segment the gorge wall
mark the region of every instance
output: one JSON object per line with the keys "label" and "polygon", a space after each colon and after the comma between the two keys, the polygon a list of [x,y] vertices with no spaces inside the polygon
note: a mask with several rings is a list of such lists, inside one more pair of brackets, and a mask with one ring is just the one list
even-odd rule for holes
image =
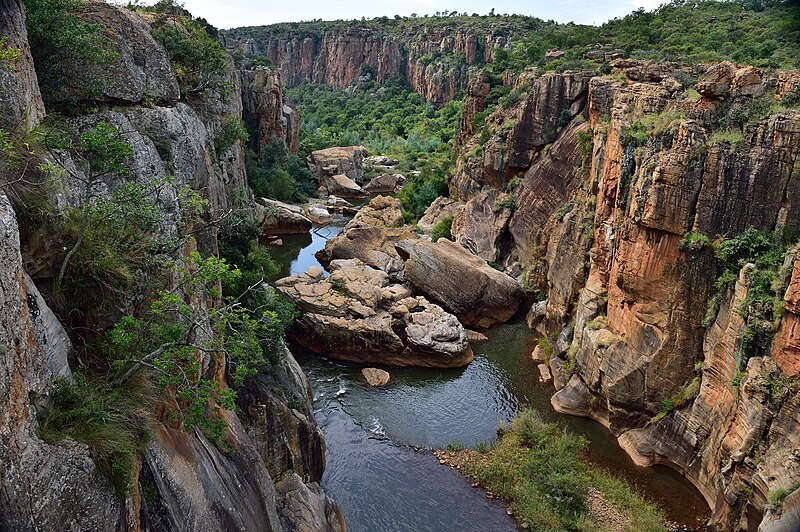
{"label": "gorge wall", "polygon": [[[798,360],[797,296],[800,250],[790,247],[774,282],[776,322],[760,325],[747,290],[753,290],[755,264],[738,264],[738,281],[719,289],[714,286],[721,270],[711,245],[715,239],[738,236],[750,228],[765,230],[793,245],[800,228],[800,111],[779,101],[792,101],[800,72],[773,73],[721,63],[699,71],[680,65],[616,60],[608,77],[577,72],[516,79],[511,105],[498,107],[477,129],[462,128],[459,161],[449,189],[464,205],[453,221],[453,238],[519,278],[542,302],[533,305],[527,319],[544,334],[558,391],[551,402],[558,411],[595,418],[617,435],[622,446],[640,464],[664,463],[680,471],[700,489],[713,511],[711,524],[719,530],[777,530],[798,526],[797,496],[788,496],[781,509],[768,509],[768,494],[795,488],[800,480],[797,364]],[[462,125],[485,107],[486,91],[479,78],[471,80]],[[766,348],[752,352],[745,344],[761,325],[775,335]],[[755,109],[736,136],[730,134],[732,112]],[[701,76],[695,87],[677,81]],[[704,234],[703,244],[692,244],[690,236]]]}
{"label": "gorge wall", "polygon": [[[211,442],[198,428],[182,429],[170,412],[175,400],[167,394],[156,409],[153,439],[135,467],[133,484],[127,494],[119,495],[110,481],[100,474],[87,445],[68,438],[51,445],[40,438],[41,422],[58,379],[73,379],[75,336],[69,336],[50,307],[53,262],[60,259],[58,237],[43,228],[20,227],[8,196],[0,193],[0,304],[4,310],[0,322],[0,398],[0,530],[345,530],[339,507],[318,487],[325,463],[325,444],[312,412],[310,386],[288,349],[282,348],[275,368],[254,375],[238,393],[236,411],[225,411],[224,446]],[[97,195],[108,195],[124,179],[157,189],[158,233],[163,239],[175,238],[184,256],[196,250],[205,256],[217,254],[217,230],[212,221],[248,204],[244,147],[239,139],[224,148],[216,141],[226,119],[254,123],[256,151],[274,136],[285,139],[290,151],[297,144],[297,115],[281,101],[279,76],[265,69],[231,73],[232,95],[225,104],[213,99],[182,98],[176,76],[163,47],[151,35],[151,18],[106,3],[90,3],[83,17],[100,25],[117,53],[105,70],[104,92],[91,102],[93,112],[64,117],[65,128],[79,135],[104,122],[121,130],[132,151],[126,163],[130,175],[104,174]],[[25,11],[21,0],[0,1],[0,29],[21,56],[6,68],[0,68],[0,128],[21,136],[39,126],[45,113],[25,32]],[[62,211],[78,203],[83,167],[66,152],[55,150],[42,155],[42,161],[72,170],[53,200],[53,208]],[[187,220],[177,200],[186,185],[206,200],[198,230],[183,234]],[[99,330],[113,323],[122,312],[138,308],[143,294],[134,294],[88,326]],[[224,359],[203,357],[201,372],[225,388]],[[59,102],[85,106],[84,95],[63,91]],[[13,167],[4,162],[3,190],[14,190]],[[210,302],[196,301],[200,311]]]}
{"label": "gorge wall", "polygon": [[325,84],[334,88],[345,88],[361,76],[363,67],[370,67],[381,84],[402,78],[426,100],[436,104],[443,104],[455,98],[458,91],[466,89],[468,67],[491,61],[494,49],[506,45],[509,29],[502,23],[493,24],[487,28],[466,29],[460,26],[426,27],[422,21],[407,28],[392,31],[390,21],[381,29],[360,27],[357,22],[342,28],[327,28],[324,23],[305,23],[301,26],[284,25],[234,29],[224,32],[226,47],[239,49],[247,55],[264,55],[278,68],[287,87],[308,83]]}

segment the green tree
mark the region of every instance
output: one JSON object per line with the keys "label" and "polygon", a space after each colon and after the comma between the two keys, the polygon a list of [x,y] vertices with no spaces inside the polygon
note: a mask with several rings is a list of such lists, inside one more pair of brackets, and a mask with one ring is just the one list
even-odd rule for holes
{"label": "green tree", "polygon": [[87,23],[79,17],[86,9],[86,3],[81,0],[24,0],[27,12],[27,24],[28,36],[41,91],[45,101],[57,101],[65,88],[69,88],[80,91],[87,100],[101,95],[103,88],[103,78],[99,76],[97,67],[106,63],[116,56],[109,40],[102,35],[101,25]]}

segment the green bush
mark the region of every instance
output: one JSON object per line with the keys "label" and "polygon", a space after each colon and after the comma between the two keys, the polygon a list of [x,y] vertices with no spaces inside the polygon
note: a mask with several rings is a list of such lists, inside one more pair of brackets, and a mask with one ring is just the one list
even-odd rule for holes
{"label": "green bush", "polygon": [[119,495],[123,496],[132,488],[133,471],[137,463],[138,455],[142,453],[151,439],[152,425],[153,390],[146,379],[131,380],[125,387],[111,388],[103,384],[90,383],[83,374],[77,372],[72,380],[59,380],[50,395],[50,404],[40,420],[39,437],[46,442],[55,444],[67,437],[88,445],[99,472],[112,482]]}
{"label": "green bush", "polygon": [[73,88],[83,93],[84,98],[88,100],[98,97],[104,89],[103,78],[97,74],[99,67],[116,57],[117,53],[113,51],[111,42],[102,35],[101,25],[87,23],[79,17],[86,9],[87,4],[81,0],[25,0],[28,37],[42,95],[46,102],[58,101],[65,87]]}
{"label": "green bush", "polygon": [[195,19],[172,0],[163,0],[151,8],[157,15],[152,31],[153,37],[163,45],[171,62],[179,84],[182,98],[187,99],[195,95],[208,94],[226,103],[233,87],[228,79],[230,72],[227,53],[216,37],[216,30],[203,19]]}
{"label": "green bush", "polygon": [[215,150],[218,157],[227,152],[237,141],[241,141],[244,145],[249,139],[249,135],[244,125],[239,118],[232,116],[228,116],[222,120],[220,128],[214,139]]}
{"label": "green bush", "polygon": [[444,238],[452,240],[451,228],[452,228],[453,216],[445,216],[432,228],[431,233],[431,238],[434,243],[440,238]]}

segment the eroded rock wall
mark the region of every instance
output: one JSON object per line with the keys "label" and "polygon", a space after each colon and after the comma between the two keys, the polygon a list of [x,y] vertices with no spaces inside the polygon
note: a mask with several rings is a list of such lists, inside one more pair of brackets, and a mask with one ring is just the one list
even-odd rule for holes
{"label": "eroded rock wall", "polygon": [[[684,66],[622,60],[612,64],[614,76],[544,75],[527,87],[524,98],[489,115],[483,140],[479,131],[461,141],[461,156],[449,188],[461,198],[477,198],[491,190],[507,189],[512,176],[521,176],[510,193],[515,210],[509,224],[513,244],[501,264],[546,294],[546,302],[533,306],[530,323],[551,337],[556,356],[550,364],[561,376],[553,403],[558,411],[591,417],[606,425],[635,459],[642,464],[662,463],[678,469],[700,489],[714,511],[711,523],[719,529],[756,529],[766,510],[768,493],[791,486],[800,478],[800,464],[792,453],[797,449],[797,395],[795,379],[798,364],[797,266],[788,261],[784,316],[776,323],[772,354],[746,359],[741,353],[746,324],[739,312],[747,291],[747,267],[735,287],[722,293],[720,310],[706,318],[709,301],[716,292],[717,263],[711,246],[686,246],[683,236],[690,232],[704,233],[710,240],[737,235],[751,227],[791,236],[800,228],[800,176],[796,163],[800,150],[800,110],[775,108],[749,119],[740,136],[728,141],[719,124],[733,106],[746,106],[754,98],[778,98],[795,79],[794,73],[773,73],[727,64],[711,66],[698,85],[702,97],[692,99],[678,80]],[[479,108],[481,91],[474,87],[475,106],[465,105],[465,114]],[[780,514],[771,513],[764,522],[782,522]]]}

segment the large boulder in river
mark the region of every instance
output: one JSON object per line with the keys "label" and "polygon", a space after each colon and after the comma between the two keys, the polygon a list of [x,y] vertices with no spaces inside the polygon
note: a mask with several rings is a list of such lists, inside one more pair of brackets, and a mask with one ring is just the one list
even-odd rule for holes
{"label": "large boulder in river", "polygon": [[511,277],[490,267],[484,260],[472,254],[459,245],[443,238],[435,243],[423,240],[401,241],[396,246],[401,256],[405,258],[404,277],[415,289],[455,314],[464,325],[484,328],[507,321],[517,312],[524,295],[522,287]]}
{"label": "large boulder in river", "polygon": [[326,177],[337,175],[344,175],[357,183],[363,183],[364,172],[363,167],[363,159],[369,154],[364,146],[352,146],[350,147],[333,147],[321,150],[313,151],[308,158],[308,163],[314,177],[320,185]]}
{"label": "large boulder in river", "polygon": [[318,191],[320,195],[329,196],[334,195],[343,198],[356,198],[365,197],[367,194],[358,184],[347,176],[342,174],[337,174],[332,176],[324,176],[320,182],[320,186]]}
{"label": "large boulder in river", "polygon": [[401,174],[393,174],[385,173],[375,177],[364,187],[366,192],[370,194],[397,193],[406,180],[405,176]]}
{"label": "large boulder in river", "polygon": [[436,367],[458,367],[468,364],[473,358],[465,329],[453,315],[422,297],[412,297],[409,289],[399,284],[390,284],[388,274],[370,267],[357,259],[332,261],[330,265],[331,275],[324,279],[321,269],[312,266],[306,274],[280,279],[275,286],[296,304],[302,313],[289,330],[288,336],[308,349],[332,358],[354,362],[384,365]]}
{"label": "large boulder in river", "polygon": [[306,233],[310,231],[313,225],[311,220],[304,216],[302,208],[275,200],[264,198],[260,198],[258,202],[262,208],[261,211],[260,223],[263,236],[267,236]]}
{"label": "large boulder in river", "polygon": [[327,265],[331,260],[357,258],[372,267],[387,273],[392,280],[402,280],[403,262],[395,248],[395,242],[414,238],[415,234],[410,227],[396,227],[404,223],[399,200],[390,197],[378,196],[359,211],[357,215],[346,226],[341,234],[327,242],[325,248],[316,253],[316,258]]}

